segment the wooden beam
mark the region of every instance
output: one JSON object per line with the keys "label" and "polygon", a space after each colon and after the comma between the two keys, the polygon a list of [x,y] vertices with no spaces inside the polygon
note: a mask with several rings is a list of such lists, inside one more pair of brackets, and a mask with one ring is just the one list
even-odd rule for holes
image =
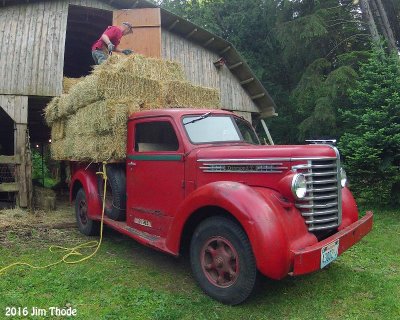
{"label": "wooden beam", "polygon": [[215,40],[214,36],[213,38],[211,38],[206,42],[203,44],[203,47],[206,47],[210,44]]}
{"label": "wooden beam", "polygon": [[21,162],[21,157],[19,155],[15,155],[13,156],[0,156],[0,164],[20,164]]}
{"label": "wooden beam", "polygon": [[231,51],[231,46],[229,46],[227,47],[220,52],[219,51],[219,55],[221,55],[229,51],[230,49]]}
{"label": "wooden beam", "polygon": [[0,186],[0,192],[17,192],[19,191],[17,183],[1,183]]}
{"label": "wooden beam", "polygon": [[262,94],[255,95],[250,98],[253,100],[259,99],[265,96],[265,93],[260,93]]}
{"label": "wooden beam", "polygon": [[176,20],[172,23],[168,29],[168,31],[170,31],[181,21],[178,19]]}
{"label": "wooden beam", "polygon": [[240,83],[242,86],[252,82],[256,79],[252,78],[249,78],[249,79],[242,81]]}
{"label": "wooden beam", "polygon": [[10,117],[14,122],[21,124],[27,124],[28,101],[28,97],[26,96],[1,95],[0,96],[0,106]]}
{"label": "wooden beam", "polygon": [[239,62],[237,63],[232,65],[227,68],[230,70],[232,70],[239,67],[243,65],[243,62]]}
{"label": "wooden beam", "polygon": [[196,27],[195,29],[194,29],[189,33],[186,35],[186,39],[188,39],[194,35],[198,30]]}

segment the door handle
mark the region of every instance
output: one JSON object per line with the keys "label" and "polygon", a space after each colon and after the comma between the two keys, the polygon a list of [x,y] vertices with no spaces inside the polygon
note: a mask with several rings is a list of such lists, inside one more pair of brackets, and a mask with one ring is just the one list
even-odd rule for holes
{"label": "door handle", "polygon": [[131,168],[135,167],[136,165],[136,163],[135,163],[131,161],[132,162],[128,162],[128,166]]}

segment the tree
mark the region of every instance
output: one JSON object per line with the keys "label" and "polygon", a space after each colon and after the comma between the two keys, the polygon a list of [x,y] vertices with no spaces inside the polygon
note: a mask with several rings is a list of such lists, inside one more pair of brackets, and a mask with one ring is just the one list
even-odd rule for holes
{"label": "tree", "polygon": [[367,63],[363,64],[359,71],[360,76],[355,87],[349,90],[351,105],[342,109],[342,115],[346,122],[347,131],[340,140],[339,146],[343,154],[346,166],[350,174],[352,189],[361,200],[387,204],[400,203],[400,75],[400,67],[397,55],[387,55],[381,50],[375,49]]}

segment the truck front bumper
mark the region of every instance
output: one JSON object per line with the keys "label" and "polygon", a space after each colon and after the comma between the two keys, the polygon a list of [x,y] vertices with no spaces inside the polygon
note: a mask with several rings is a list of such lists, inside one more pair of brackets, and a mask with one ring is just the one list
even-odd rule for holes
{"label": "truck front bumper", "polygon": [[339,246],[338,255],[341,255],[345,251],[363,238],[367,234],[371,231],[373,222],[373,213],[368,211],[364,217],[328,238],[313,245],[300,250],[292,250],[294,257],[293,271],[289,274],[295,276],[313,272],[319,270],[321,267],[321,252],[322,248],[335,241],[339,240]]}

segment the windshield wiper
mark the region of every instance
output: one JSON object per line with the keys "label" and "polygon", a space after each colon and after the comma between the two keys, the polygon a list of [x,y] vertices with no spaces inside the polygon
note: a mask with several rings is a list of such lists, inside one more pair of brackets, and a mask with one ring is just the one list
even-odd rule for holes
{"label": "windshield wiper", "polygon": [[186,123],[184,123],[184,127],[185,126],[189,124],[197,122],[207,118],[211,115],[211,112],[207,112],[209,113],[205,113],[205,114],[200,116],[200,117],[194,119]]}

